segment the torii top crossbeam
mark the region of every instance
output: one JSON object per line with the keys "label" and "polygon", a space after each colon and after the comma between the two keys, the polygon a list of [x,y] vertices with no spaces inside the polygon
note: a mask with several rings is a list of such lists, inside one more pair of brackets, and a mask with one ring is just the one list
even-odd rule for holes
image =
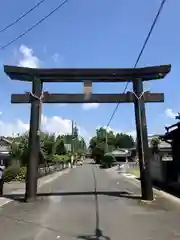
{"label": "torii top crossbeam", "polygon": [[164,78],[166,74],[170,72],[171,68],[171,65],[163,65],[150,67],[140,68],[122,68],[124,69],[118,68],[62,68],[54,69],[32,68],[27,68],[14,66],[10,66],[4,65],[4,72],[13,80],[32,81],[34,76],[45,82],[82,82],[85,80],[90,80],[93,82],[124,82],[131,81],[134,79],[140,79],[144,81],[155,79],[160,79]]}

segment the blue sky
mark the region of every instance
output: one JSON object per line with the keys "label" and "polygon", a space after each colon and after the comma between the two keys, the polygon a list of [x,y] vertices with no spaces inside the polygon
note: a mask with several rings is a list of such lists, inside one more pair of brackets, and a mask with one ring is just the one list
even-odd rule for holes
{"label": "blue sky", "polygon": [[[11,81],[3,72],[2,64],[17,65],[25,65],[45,67],[132,67],[135,61],[161,2],[160,0],[139,0],[135,1],[129,0],[70,0],[59,11],[27,35],[9,47],[0,52],[0,76],[1,80],[0,95],[0,128],[1,134],[9,134],[14,131],[21,131],[21,128],[26,128],[29,121],[29,105],[10,105],[10,97],[11,93],[19,93],[30,90],[30,84],[16,81]],[[172,64],[172,72],[163,80],[154,81],[145,83],[145,89],[155,92],[165,92],[165,102],[156,104],[147,104],[147,120],[149,133],[160,133],[164,131],[164,126],[175,122],[173,115],[179,110],[180,100],[179,96],[180,56],[180,34],[178,28],[180,1],[176,0],[172,1],[167,1],[160,17],[138,66],[142,67],[150,65],[168,64]],[[86,135],[92,135],[96,127],[106,125],[116,104],[105,104],[89,109],[85,109],[80,105],[55,105],[45,105],[43,108],[43,114],[45,117],[44,128],[48,129],[47,122],[53,131],[62,131],[63,128],[69,129],[69,124],[68,119],[74,119]],[[52,9],[58,5],[60,1],[56,0],[52,1],[46,0],[41,6],[9,30],[0,34],[0,46],[2,46],[22,32],[33,25],[37,21],[48,13]],[[27,1],[19,0],[13,1],[8,0],[1,2],[0,28],[11,22],[39,1],[36,0]],[[112,122],[110,127],[118,131],[132,132],[135,128],[133,104],[121,104]],[[83,86],[80,84],[56,84],[45,84],[44,89],[50,92],[82,92]],[[122,92],[124,88],[124,84],[99,84],[93,84],[93,89],[94,93],[102,92],[117,93]]]}

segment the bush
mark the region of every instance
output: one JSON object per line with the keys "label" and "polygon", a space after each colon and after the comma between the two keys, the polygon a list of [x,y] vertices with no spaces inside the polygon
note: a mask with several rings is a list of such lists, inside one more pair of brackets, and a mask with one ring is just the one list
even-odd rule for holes
{"label": "bush", "polygon": [[16,177],[15,180],[20,181],[25,180],[27,172],[27,168],[26,167],[22,167],[21,166],[20,171]]}
{"label": "bush", "polygon": [[4,172],[4,180],[5,182],[9,182],[13,180],[15,180],[15,178],[16,178],[19,173],[20,175],[20,168],[21,167],[14,165],[7,167]]}
{"label": "bush", "polygon": [[60,155],[56,154],[54,155],[53,156],[53,160],[54,162],[58,162],[67,163],[70,159],[68,155]]}
{"label": "bush", "polygon": [[5,167],[4,176],[4,180],[5,182],[9,182],[14,180],[21,181],[25,179],[26,177],[27,170],[26,167],[21,167],[17,165],[12,165],[10,166],[6,168]]}
{"label": "bush", "polygon": [[100,163],[102,168],[108,168],[112,167],[113,163],[115,160],[116,159],[112,156],[108,156],[107,155],[103,156],[103,158],[101,159],[101,163]]}
{"label": "bush", "polygon": [[92,155],[96,163],[96,164],[100,164],[102,159],[104,155],[104,150],[100,148],[96,147],[92,150]]}

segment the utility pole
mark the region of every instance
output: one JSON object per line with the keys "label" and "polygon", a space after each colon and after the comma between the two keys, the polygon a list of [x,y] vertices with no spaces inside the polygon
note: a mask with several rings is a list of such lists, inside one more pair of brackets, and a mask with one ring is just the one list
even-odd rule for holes
{"label": "utility pole", "polygon": [[108,151],[108,141],[107,130],[107,126],[106,128],[105,141],[105,153],[109,152]]}
{"label": "utility pole", "polygon": [[75,154],[74,153],[74,146],[73,142],[74,138],[74,122],[72,119],[72,131],[71,144],[71,152],[72,154],[71,155]]}

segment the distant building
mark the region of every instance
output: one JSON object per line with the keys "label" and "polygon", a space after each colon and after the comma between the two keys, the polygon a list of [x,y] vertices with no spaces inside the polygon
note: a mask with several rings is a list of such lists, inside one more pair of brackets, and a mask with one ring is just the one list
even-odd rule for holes
{"label": "distant building", "polygon": [[165,128],[166,129],[166,133],[160,138],[166,143],[167,143],[171,144],[172,148],[172,155],[173,161],[169,162],[168,165],[168,175],[167,173],[168,178],[168,182],[179,182],[180,184],[180,122],[177,123]]}
{"label": "distant building", "polygon": [[0,137],[0,160],[1,160],[5,161],[9,159],[9,153],[12,142],[4,137]]}
{"label": "distant building", "polygon": [[[172,149],[171,144],[166,142],[161,139],[161,135],[155,134],[157,135],[149,135],[148,138],[148,145],[150,150],[151,158],[153,157],[152,150],[151,142],[153,138],[158,138],[159,140],[158,149],[158,153],[162,161],[171,161],[172,159]],[[132,150],[134,153],[134,155],[138,156],[138,151],[137,153],[136,147],[134,148],[132,148]],[[135,153],[136,151],[136,155]]]}
{"label": "distant building", "polygon": [[153,136],[148,136],[148,144],[150,149],[152,149],[151,142],[153,138],[158,138],[159,140],[158,149],[158,153],[161,158],[162,161],[172,161],[172,149],[171,144],[166,142],[161,139],[161,135],[151,135]]}

